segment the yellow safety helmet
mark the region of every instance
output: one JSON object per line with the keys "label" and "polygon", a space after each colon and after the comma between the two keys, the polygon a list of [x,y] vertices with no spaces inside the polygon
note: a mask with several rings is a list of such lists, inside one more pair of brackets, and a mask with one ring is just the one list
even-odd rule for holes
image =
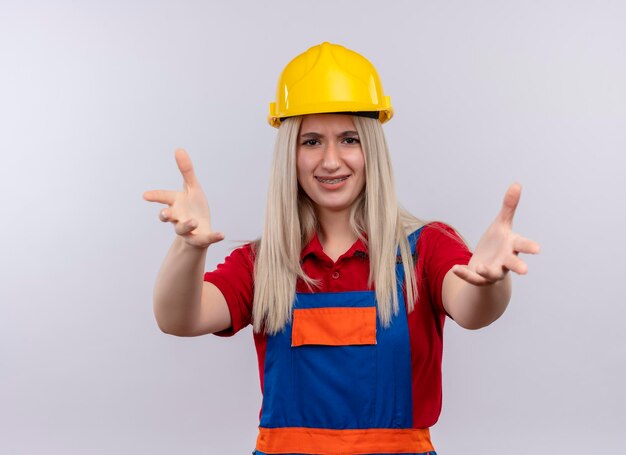
{"label": "yellow safety helmet", "polygon": [[374,66],[363,56],[342,46],[325,42],[320,45],[312,47],[292,60],[285,68],[280,77],[277,88],[276,101],[271,103],[268,119],[271,126],[278,127],[283,118],[301,115],[320,113],[352,112],[375,117],[383,123],[392,118],[393,112],[389,96],[384,95],[380,79]]}

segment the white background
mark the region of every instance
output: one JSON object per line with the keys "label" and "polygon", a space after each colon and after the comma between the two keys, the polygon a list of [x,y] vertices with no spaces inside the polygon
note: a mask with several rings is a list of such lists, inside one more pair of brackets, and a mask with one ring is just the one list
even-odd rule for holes
{"label": "white background", "polygon": [[206,269],[211,269],[241,240],[253,239],[261,233],[269,164],[275,133],[265,122],[279,73],[290,59],[321,41],[338,42],[367,56],[377,67],[397,114],[385,128],[392,152],[401,203],[420,218],[443,220],[457,227],[473,246],[498,210],[506,187],[515,180],[525,185],[514,228],[543,245],[541,256],[529,258],[529,275],[514,278],[514,295],[507,313],[494,325],[474,333],[448,323],[444,359],[444,409],[432,435],[439,454],[618,453],[626,444],[626,338],[624,334],[624,181],[626,141],[626,4],[622,1],[280,1],[181,1],[36,2],[4,0],[0,5],[0,182],[2,233],[0,240],[0,454],[249,454],[254,446],[260,398],[256,361],[250,328],[230,340],[209,336],[185,340],[160,333],[150,308],[154,279],[174,233],[157,219],[159,207],[141,200],[144,189],[181,187],[172,152],[181,145],[189,151],[210,202],[215,227],[228,237],[210,250]]}

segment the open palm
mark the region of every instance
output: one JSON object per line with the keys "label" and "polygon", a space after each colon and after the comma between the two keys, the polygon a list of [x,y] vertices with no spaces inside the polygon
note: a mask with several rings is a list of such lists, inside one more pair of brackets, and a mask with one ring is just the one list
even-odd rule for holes
{"label": "open palm", "polygon": [[212,231],[209,206],[205,195],[195,175],[191,159],[185,150],[179,148],[175,153],[176,162],[183,178],[183,191],[161,190],[146,191],[143,195],[145,200],[164,204],[168,206],[160,211],[159,217],[162,222],[172,222],[177,234],[184,238],[185,242],[197,248],[206,248],[211,244],[219,241],[224,238],[223,234]]}
{"label": "open palm", "polygon": [[515,212],[521,196],[521,185],[513,184],[508,189],[505,195],[502,207],[496,218],[488,228],[481,238],[468,265],[464,266],[458,265],[453,268],[453,272],[462,279],[474,285],[482,286],[494,283],[503,279],[509,270],[519,274],[526,274],[528,269],[527,265],[518,255],[519,253],[536,254],[541,250],[539,244],[512,231],[512,225]]}

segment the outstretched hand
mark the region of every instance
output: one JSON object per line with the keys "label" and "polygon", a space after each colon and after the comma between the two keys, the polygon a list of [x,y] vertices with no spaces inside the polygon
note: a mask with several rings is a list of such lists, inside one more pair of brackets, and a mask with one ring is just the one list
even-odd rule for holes
{"label": "outstretched hand", "polygon": [[493,284],[505,278],[509,270],[522,275],[527,273],[528,266],[518,255],[519,253],[536,254],[541,250],[539,244],[512,231],[512,225],[515,212],[521,196],[521,185],[513,184],[507,189],[500,212],[481,238],[468,265],[467,266],[457,265],[452,268],[453,273],[468,283],[478,286]]}
{"label": "outstretched hand", "polygon": [[210,245],[223,239],[224,234],[211,231],[211,224],[209,207],[204,193],[195,175],[191,159],[185,150],[179,148],[175,153],[176,162],[183,178],[183,191],[161,190],[146,191],[143,195],[144,199],[151,202],[157,202],[169,206],[160,210],[159,219],[164,222],[171,222],[174,226],[175,232],[183,238],[187,244],[199,248],[206,248]]}

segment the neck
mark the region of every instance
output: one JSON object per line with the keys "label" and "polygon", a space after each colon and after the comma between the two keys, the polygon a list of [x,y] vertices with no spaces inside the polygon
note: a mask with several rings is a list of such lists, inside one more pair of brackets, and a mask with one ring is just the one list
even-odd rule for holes
{"label": "neck", "polygon": [[317,214],[318,222],[320,227],[318,236],[325,253],[334,261],[349,249],[357,239],[357,235],[353,231],[350,226],[350,215],[349,211],[333,212],[322,212]]}

